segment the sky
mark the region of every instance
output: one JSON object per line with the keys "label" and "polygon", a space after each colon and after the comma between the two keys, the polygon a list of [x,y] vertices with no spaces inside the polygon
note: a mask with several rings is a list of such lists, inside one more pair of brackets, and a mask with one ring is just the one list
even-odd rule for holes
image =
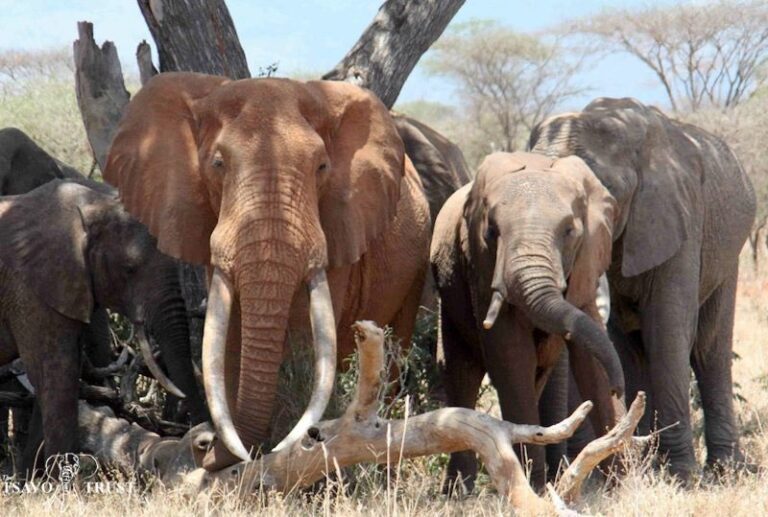
{"label": "sky", "polygon": [[[278,63],[278,75],[299,73],[318,76],[334,67],[355,42],[374,16],[383,0],[226,0],[252,73],[274,62]],[[77,36],[76,21],[87,20],[94,23],[94,35],[98,45],[107,39],[115,42],[124,70],[135,71],[135,48],[143,38],[154,45],[135,0],[0,0],[0,51],[11,49],[33,49],[70,46]],[[591,15],[607,7],[648,5],[668,2],[650,2],[645,0],[468,0],[450,23],[455,24],[474,19],[494,19],[521,32],[542,32],[567,20]],[[608,55],[577,77],[578,84],[589,90],[569,102],[565,109],[578,109],[597,96],[633,96],[646,103],[664,105],[666,97],[654,77],[638,60],[625,54]],[[445,78],[429,77],[418,64],[401,92],[398,102],[429,100],[457,105],[452,85]]]}

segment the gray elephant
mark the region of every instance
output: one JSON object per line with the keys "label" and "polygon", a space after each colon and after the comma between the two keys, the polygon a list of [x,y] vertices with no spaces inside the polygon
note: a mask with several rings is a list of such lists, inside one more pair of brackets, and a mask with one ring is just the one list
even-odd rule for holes
{"label": "gray elephant", "polygon": [[619,214],[609,278],[612,302],[611,324],[613,342],[620,348],[627,377],[627,395],[631,398],[640,388],[650,392],[649,416],[655,414],[659,428],[678,424],[660,434],[660,451],[669,459],[672,471],[685,480],[698,468],[693,447],[689,409],[689,367],[693,367],[699,387],[705,418],[708,466],[743,461],[734,413],[731,369],[734,310],[739,254],[755,218],[755,195],[749,179],[726,143],[697,127],[670,119],[658,110],[631,99],[600,99],[591,102],[582,112],[551,117],[534,128],[529,145],[532,152],[554,157],[576,154],[586,162],[617,201]]}
{"label": "gray elephant", "polygon": [[[192,425],[209,419],[204,399],[195,378],[191,356],[188,324],[178,276],[169,275],[163,279],[162,289],[164,300],[160,305],[159,312],[150,332],[156,339],[171,382],[186,395],[184,402]],[[91,180],[80,174],[77,170],[62,163],[51,156],[22,131],[16,128],[0,128],[0,196],[24,194],[54,179],[70,179],[107,195],[116,195],[116,191],[106,184]],[[82,337],[81,346],[87,359],[93,366],[102,367],[112,362],[107,312],[103,307],[96,306]],[[145,361],[151,366],[152,372],[160,372],[159,376],[165,383],[165,374],[148,354]],[[176,398],[170,392],[168,398]]]}
{"label": "gray elephant", "polygon": [[[0,275],[0,365],[21,357],[34,390],[42,418],[45,447],[43,458],[52,454],[76,451],[78,446],[76,413],[81,367],[80,342],[97,307],[104,307],[124,315],[134,323],[143,349],[149,349],[145,328],[160,342],[173,339],[173,329],[161,323],[170,309],[165,288],[169,277],[176,275],[177,263],[157,250],[154,240],[143,226],[125,212],[114,193],[100,191],[70,180],[54,180],[26,194],[0,198]],[[33,455],[26,454],[25,465],[30,468]]]}
{"label": "gray elephant", "polygon": [[403,141],[406,153],[413,163],[418,173],[429,204],[430,214],[433,225],[442,206],[453,193],[461,187],[471,181],[472,176],[461,151],[456,145],[434,129],[410,117],[400,114],[393,114],[393,119],[399,135]]}
{"label": "gray elephant", "polygon": [[[623,371],[617,354],[606,333],[595,302],[598,279],[609,266],[617,203],[583,161],[576,157],[555,160],[527,153],[496,153],[487,157],[479,167],[475,181],[456,192],[446,203],[437,218],[431,249],[431,262],[441,299],[441,327],[445,360],[445,381],[448,406],[474,407],[482,379],[487,371],[497,392],[503,419],[519,423],[540,424],[538,401],[548,377],[568,341],[573,358],[572,368],[583,370],[581,388],[599,404],[595,422],[599,428],[613,427],[615,419],[610,395],[622,395],[624,387]],[[477,469],[474,453],[453,453],[448,470],[451,482],[460,474],[470,489]],[[543,487],[545,471],[543,447],[528,447],[526,456],[532,461],[531,476],[534,486]],[[605,382],[598,384],[591,381],[599,378]]]}

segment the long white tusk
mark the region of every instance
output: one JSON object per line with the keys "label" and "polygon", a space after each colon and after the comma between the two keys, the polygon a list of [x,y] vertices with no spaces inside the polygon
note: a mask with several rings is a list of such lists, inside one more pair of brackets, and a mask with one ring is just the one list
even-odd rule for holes
{"label": "long white tusk", "polygon": [[494,291],[492,297],[486,317],[483,323],[483,327],[487,330],[492,328],[496,320],[503,305],[504,299],[503,295],[498,291]]}
{"label": "long white tusk", "polygon": [[139,343],[141,353],[147,366],[154,377],[165,390],[179,398],[185,398],[186,396],[167,376],[160,367],[155,360],[143,325],[136,325],[136,336]]}
{"label": "long white tusk", "polygon": [[224,273],[215,267],[210,283],[204,328],[202,352],[203,379],[208,406],[218,437],[229,451],[243,461],[249,461],[251,457],[241,440],[234,425],[227,400],[224,374],[227,336],[233,300],[234,289]]}
{"label": "long white tusk", "polygon": [[336,326],[329,286],[325,272],[322,268],[313,271],[308,283],[310,302],[310,319],[313,337],[315,360],[315,375],[313,392],[307,408],[300,419],[291,431],[272,451],[276,452],[287,447],[304,436],[310,428],[321,419],[331,397],[335,379],[337,358],[336,349]]}

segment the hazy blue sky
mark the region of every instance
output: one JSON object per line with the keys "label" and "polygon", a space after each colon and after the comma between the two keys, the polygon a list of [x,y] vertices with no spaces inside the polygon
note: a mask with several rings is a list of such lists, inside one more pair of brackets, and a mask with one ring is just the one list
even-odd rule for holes
{"label": "hazy blue sky", "polygon": [[[371,20],[383,0],[227,0],[252,73],[273,62],[279,62],[279,75],[299,71],[320,73],[331,69],[351,46]],[[97,42],[109,39],[116,43],[124,68],[135,69],[134,51],[140,39],[152,41],[135,0],[0,0],[0,49],[69,46],[76,37],[76,21],[92,20]],[[496,19],[521,31],[540,31],[574,17],[586,16],[607,6],[626,5],[647,5],[652,2],[637,0],[608,1],[601,0],[468,0],[451,23],[456,23],[475,18]],[[595,96],[632,96],[649,103],[664,103],[663,92],[640,62],[626,55],[612,55],[579,76],[579,83],[593,88],[566,108],[578,108]],[[451,102],[451,87],[443,79],[427,77],[418,66],[401,92],[400,101],[423,99]]]}

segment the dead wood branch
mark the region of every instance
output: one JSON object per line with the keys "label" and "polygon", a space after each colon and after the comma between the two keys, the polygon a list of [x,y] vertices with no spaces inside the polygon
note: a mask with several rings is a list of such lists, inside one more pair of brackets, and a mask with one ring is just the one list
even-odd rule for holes
{"label": "dead wood branch", "polygon": [[151,57],[151,46],[144,40],[137,46],[136,57],[140,74],[140,81],[143,86],[152,77],[158,73],[158,72],[153,63]]}
{"label": "dead wood branch", "polygon": [[129,99],[129,94],[125,87],[121,68],[116,48],[112,42],[106,40],[100,49],[95,42],[93,34],[93,24],[89,22],[78,22],[79,39],[74,42],[73,48],[76,71],[75,76],[77,99],[90,145],[99,166],[103,171],[109,148],[123,110]]}
{"label": "dead wood branch", "polygon": [[0,406],[15,407],[31,407],[34,402],[34,395],[27,392],[15,391],[2,391],[0,394]]}
{"label": "dead wood branch", "polygon": [[[401,420],[386,420],[377,416],[379,386],[383,369],[383,332],[371,322],[357,322],[355,326],[360,365],[360,376],[355,397],[343,416],[339,419],[322,422],[309,430],[305,438],[278,452],[266,454],[257,460],[239,464],[219,472],[209,473],[201,469],[189,475],[185,480],[199,490],[208,487],[237,487],[243,495],[250,493],[257,487],[286,491],[311,484],[338,468],[364,462],[381,464],[398,462],[404,458],[472,449],[480,455],[499,493],[517,509],[532,513],[549,512],[554,510],[553,506],[533,492],[513,448],[518,443],[544,444],[555,443],[570,437],[586,417],[593,404],[585,401],[567,420],[550,427],[515,424],[499,420],[483,413],[461,408],[446,408]],[[577,492],[589,471],[586,467],[596,465],[609,454],[618,451],[618,444],[605,445],[600,441],[598,447],[588,447],[579,463],[583,467],[572,470],[572,493]],[[624,436],[625,431],[638,423],[634,418],[624,418],[613,435]],[[632,415],[644,408],[643,397],[633,407]]]}
{"label": "dead wood branch", "polygon": [[87,452],[94,454],[99,460],[128,470],[151,471],[158,475],[165,482],[178,481],[180,476],[199,465],[204,454],[212,442],[214,434],[209,423],[201,424],[192,429],[182,438],[165,438],[125,419],[117,418],[110,408],[95,407],[81,401],[79,407],[79,433],[81,440],[81,447]]}
{"label": "dead wood branch", "polygon": [[633,443],[633,434],[645,411],[646,403],[646,394],[641,391],[634,400],[628,412],[617,424],[613,429],[603,436],[592,441],[583,449],[562,475],[557,484],[557,493],[561,495],[566,502],[574,502],[580,497],[582,483],[596,466],[605,459],[612,455],[620,452]]}

